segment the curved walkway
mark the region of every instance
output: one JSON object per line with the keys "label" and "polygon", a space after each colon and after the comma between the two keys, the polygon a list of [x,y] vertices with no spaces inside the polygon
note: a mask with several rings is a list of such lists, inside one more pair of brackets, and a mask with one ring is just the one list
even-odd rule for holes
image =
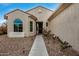
{"label": "curved walkway", "polygon": [[48,56],[48,55],[44,41],[43,37],[41,36],[43,35],[37,35],[34,42],[30,52],[29,55],[30,56]]}

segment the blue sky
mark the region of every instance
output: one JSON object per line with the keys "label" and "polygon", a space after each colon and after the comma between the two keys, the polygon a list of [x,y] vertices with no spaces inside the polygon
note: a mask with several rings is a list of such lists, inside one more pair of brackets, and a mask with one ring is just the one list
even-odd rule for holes
{"label": "blue sky", "polygon": [[5,22],[4,17],[5,14],[15,9],[20,9],[24,11],[26,11],[33,8],[38,6],[42,6],[47,8],[51,10],[56,10],[59,6],[59,4],[55,3],[0,3],[0,23],[1,23]]}

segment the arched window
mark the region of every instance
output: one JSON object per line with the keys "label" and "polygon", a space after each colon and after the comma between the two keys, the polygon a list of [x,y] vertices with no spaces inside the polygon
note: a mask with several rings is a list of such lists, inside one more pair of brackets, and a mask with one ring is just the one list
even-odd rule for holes
{"label": "arched window", "polygon": [[15,19],[14,24],[14,32],[22,32],[23,30],[23,22],[19,19]]}

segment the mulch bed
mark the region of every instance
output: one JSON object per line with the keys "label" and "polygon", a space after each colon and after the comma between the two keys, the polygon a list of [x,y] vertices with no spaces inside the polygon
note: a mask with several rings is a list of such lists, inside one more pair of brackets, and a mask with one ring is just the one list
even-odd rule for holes
{"label": "mulch bed", "polygon": [[1,35],[0,38],[0,55],[3,56],[28,56],[29,53],[31,49],[33,42],[35,38],[35,36],[31,37],[21,38],[8,38],[7,35]]}
{"label": "mulch bed", "polygon": [[61,50],[61,45],[60,47],[61,43],[57,40],[55,40],[51,38],[49,40],[47,36],[43,36],[45,43],[49,56],[78,56],[79,54],[79,52],[76,51],[71,47]]}

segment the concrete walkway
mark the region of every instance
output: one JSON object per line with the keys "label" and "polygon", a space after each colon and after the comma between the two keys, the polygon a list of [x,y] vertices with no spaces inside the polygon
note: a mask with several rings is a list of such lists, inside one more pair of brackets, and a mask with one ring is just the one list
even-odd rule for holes
{"label": "concrete walkway", "polygon": [[41,36],[43,35],[37,35],[32,47],[30,52],[29,55],[30,56],[48,56],[48,55],[44,41],[43,37]]}

